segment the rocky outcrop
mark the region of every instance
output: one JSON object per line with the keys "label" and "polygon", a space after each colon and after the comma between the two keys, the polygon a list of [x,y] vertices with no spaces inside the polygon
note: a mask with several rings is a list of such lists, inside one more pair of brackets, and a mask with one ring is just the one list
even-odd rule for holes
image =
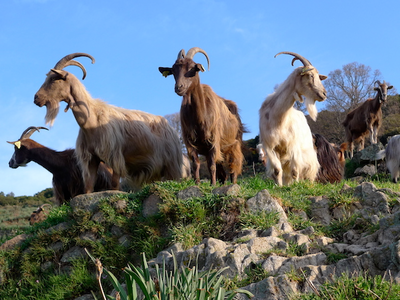
{"label": "rocky outcrop", "polygon": [[[150,261],[149,265],[162,264],[164,260],[167,267],[172,268],[172,252],[176,256],[178,264],[186,266],[194,265],[197,259],[198,267],[203,270],[207,270],[212,267],[217,268],[229,267],[223,274],[231,278],[244,279],[251,268],[258,264],[270,276],[263,280],[244,287],[255,295],[254,300],[287,299],[291,295],[298,293],[311,292],[311,286],[304,282],[309,281],[317,288],[328,280],[332,280],[346,273],[352,275],[360,274],[366,272],[372,276],[379,275],[396,280],[400,283],[400,212],[392,213],[386,194],[391,191],[379,190],[371,183],[365,182],[358,186],[353,192],[360,202],[352,207],[352,211],[359,216],[359,221],[370,222],[379,229],[370,233],[352,229],[343,234],[343,242],[337,242],[331,238],[315,235],[312,227],[299,231],[292,230],[284,210],[276,200],[265,190],[261,191],[254,197],[247,200],[246,205],[250,211],[264,210],[278,212],[280,216],[278,224],[273,228],[263,231],[252,230],[243,232],[236,241],[226,242],[211,238],[204,239],[202,243],[185,251],[179,243],[159,253],[157,257]],[[343,214],[339,214],[332,208],[329,199],[322,197],[312,197],[310,217],[317,220],[323,224],[328,224],[332,220],[343,218]],[[330,262],[327,256],[333,254],[344,254],[348,257],[335,262]],[[299,256],[290,255],[289,247],[299,247],[305,255]],[[304,278],[299,281],[292,278],[293,273],[300,275]],[[245,242],[238,242],[244,237],[249,239]],[[236,299],[246,299],[246,297],[238,295]]]}

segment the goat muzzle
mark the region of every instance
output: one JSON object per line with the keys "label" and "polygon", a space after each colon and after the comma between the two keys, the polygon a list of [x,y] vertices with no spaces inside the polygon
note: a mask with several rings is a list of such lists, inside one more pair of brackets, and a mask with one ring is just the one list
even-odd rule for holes
{"label": "goat muzzle", "polygon": [[36,94],[35,93],[34,100],[34,104],[40,107],[43,107],[44,105],[44,103],[41,103],[41,102],[38,95]]}

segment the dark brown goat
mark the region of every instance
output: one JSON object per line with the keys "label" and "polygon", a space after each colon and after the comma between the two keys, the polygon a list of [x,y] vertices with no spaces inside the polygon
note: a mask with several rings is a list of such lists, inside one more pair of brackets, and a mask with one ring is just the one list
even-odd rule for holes
{"label": "dark brown goat", "polygon": [[200,161],[198,155],[205,155],[208,167],[211,177],[211,184],[215,186],[217,177],[220,182],[224,183],[227,177],[224,168],[224,164],[228,165],[231,181],[236,184],[238,174],[242,173],[243,156],[241,148],[242,146],[242,136],[245,130],[240,118],[237,106],[235,102],[223,98],[214,93],[210,86],[200,83],[199,71],[204,71],[204,67],[200,64],[193,62],[194,55],[199,52],[205,55],[209,66],[209,59],[207,53],[198,47],[195,47],[190,49],[186,55],[183,49],[179,52],[177,59],[172,68],[166,68],[160,67],[159,70],[164,76],[173,75],[175,79],[175,91],[179,96],[183,96],[180,112],[183,139],[187,148],[188,154],[194,164],[194,176],[197,183],[200,183]]}
{"label": "dark brown goat", "polygon": [[354,143],[358,144],[358,150],[364,149],[365,138],[369,133],[371,144],[376,144],[379,130],[382,122],[382,112],[381,108],[383,104],[387,99],[387,90],[393,88],[393,86],[388,86],[385,81],[382,84],[378,79],[375,83],[377,86],[373,89],[378,92],[374,98],[369,98],[358,107],[348,113],[345,119],[342,123],[345,128],[346,139],[350,153],[350,157],[353,157]]}
{"label": "dark brown goat", "polygon": [[51,209],[51,205],[49,204],[43,204],[34,211],[33,211],[31,215],[28,219],[30,225],[44,221],[46,218],[47,220],[47,213],[44,208],[46,206],[50,206]]}
{"label": "dark brown goat", "polygon": [[323,183],[332,183],[339,182],[342,180],[344,173],[344,164],[345,166],[344,152],[346,148],[346,144],[344,143],[339,147],[328,142],[325,137],[319,134],[313,134],[314,145],[316,149],[318,161],[320,165],[317,175],[316,181]]}
{"label": "dark brown goat", "polygon": [[[9,162],[9,167],[14,169],[22,166],[26,166],[30,161],[34,161],[53,174],[53,179],[52,179],[54,195],[57,202],[60,205],[77,195],[84,193],[84,187],[82,174],[77,162],[74,149],[68,149],[64,151],[58,152],[48,148],[29,138],[36,131],[48,128],[42,127],[35,127],[31,126],[24,131],[18,141],[8,143],[13,144],[15,149],[12,157]],[[106,165],[102,163],[99,168],[98,175],[95,187],[95,191],[112,189],[112,175],[111,171]]]}

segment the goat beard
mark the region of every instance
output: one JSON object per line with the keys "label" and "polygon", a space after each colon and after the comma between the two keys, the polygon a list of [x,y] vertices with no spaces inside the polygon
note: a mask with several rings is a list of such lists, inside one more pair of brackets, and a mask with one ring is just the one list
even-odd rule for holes
{"label": "goat beard", "polygon": [[58,114],[59,110],[59,102],[47,102],[46,107],[47,110],[45,118],[45,123],[49,125],[49,126],[53,126],[53,124]]}
{"label": "goat beard", "polygon": [[318,112],[315,103],[315,101],[309,98],[306,98],[305,96],[305,104],[310,117],[315,121],[316,121]]}

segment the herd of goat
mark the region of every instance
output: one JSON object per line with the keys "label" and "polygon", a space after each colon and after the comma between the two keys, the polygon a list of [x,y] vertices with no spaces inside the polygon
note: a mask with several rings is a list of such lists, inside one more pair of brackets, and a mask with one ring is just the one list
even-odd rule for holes
{"label": "herd of goat", "polygon": [[[241,173],[244,159],[242,135],[247,131],[241,120],[236,103],[218,96],[209,85],[201,84],[199,73],[205,70],[203,66],[193,60],[195,53],[201,53],[206,57],[209,68],[209,58],[206,52],[195,46],[185,54],[184,50],[180,51],[172,67],[160,67],[159,71],[165,76],[173,75],[175,82],[175,93],[182,97],[180,112],[182,136],[188,154],[183,154],[178,134],[165,118],[141,111],[126,109],[110,105],[98,99],[93,99],[78,78],[63,69],[68,66],[76,66],[82,69],[83,79],[87,76],[84,66],[73,58],[84,56],[95,61],[91,55],[84,53],[75,53],[65,56],[49,71],[43,84],[34,96],[34,102],[38,107],[46,106],[45,122],[52,126],[58,113],[61,100],[67,103],[66,111],[71,110],[80,128],[76,143],[76,148],[58,152],[41,145],[30,138],[33,133],[46,127],[28,127],[17,141],[9,143],[14,145],[15,150],[9,164],[12,169],[34,161],[53,174],[53,187],[55,198],[59,205],[77,195],[96,191],[120,189],[121,179],[132,190],[137,190],[147,183],[160,180],[178,180],[193,175],[196,184],[200,182],[200,155],[205,157],[213,186],[217,181],[224,183],[229,177],[233,184]],[[302,112],[294,108],[295,101],[305,102],[308,113],[314,121],[317,116],[316,101],[325,101],[327,92],[321,82],[328,77],[318,73],[317,69],[304,56],[291,52],[281,52],[276,55],[285,54],[293,56],[291,64],[298,60],[304,65],[297,67],[277,89],[264,100],[259,111],[260,143],[256,149],[266,169],[266,174],[280,186],[304,179],[326,183],[338,182],[344,177],[344,153],[347,149],[353,155],[354,143],[358,145],[358,150],[363,149],[365,137],[370,133],[371,143],[377,143],[377,136],[382,120],[381,106],[387,97],[387,90],[393,87],[376,80],[375,85],[376,96],[363,102],[360,106],[348,113],[343,123],[346,134],[346,142],[339,146],[330,143],[321,135],[312,133]],[[393,149],[400,148],[400,136],[391,140],[386,149],[379,153],[380,158],[386,156],[393,181],[397,182],[399,174],[399,159]],[[39,207],[39,212],[45,208]]]}

